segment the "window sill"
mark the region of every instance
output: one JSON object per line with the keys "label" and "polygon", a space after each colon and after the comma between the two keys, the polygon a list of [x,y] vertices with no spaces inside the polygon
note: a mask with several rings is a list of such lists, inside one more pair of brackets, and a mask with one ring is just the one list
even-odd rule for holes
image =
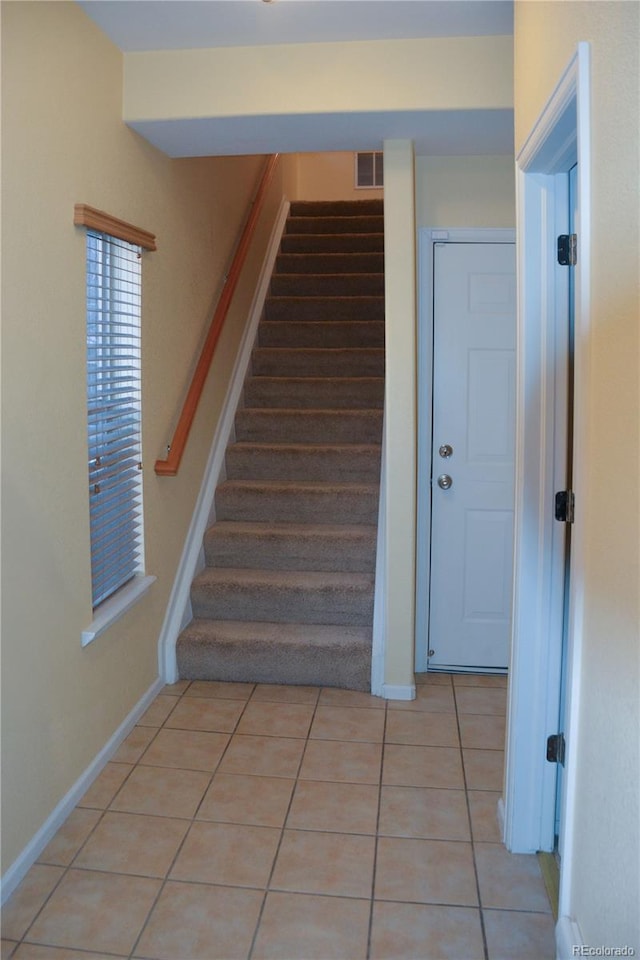
{"label": "window sill", "polygon": [[81,633],[81,646],[85,647],[111,626],[136,603],[149,589],[157,578],[153,576],[139,575],[123,587],[113,596],[99,605],[96,611],[96,616],[89,626]]}

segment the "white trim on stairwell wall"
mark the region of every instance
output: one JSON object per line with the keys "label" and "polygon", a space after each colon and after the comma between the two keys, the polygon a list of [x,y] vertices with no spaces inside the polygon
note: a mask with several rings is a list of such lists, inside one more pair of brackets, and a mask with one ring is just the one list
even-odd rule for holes
{"label": "white trim on stairwell wall", "polygon": [[0,904],[4,904],[16,889],[30,868],[62,825],[141,717],[164,686],[162,679],[156,679],[136,704],[107,742],[47,818],[43,824],[2,877],[0,900]]}
{"label": "white trim on stairwell wall", "polygon": [[179,634],[190,618],[190,591],[192,580],[202,562],[203,538],[208,525],[213,521],[212,513],[215,491],[222,473],[227,445],[233,428],[236,409],[240,398],[256,335],[290,205],[287,199],[283,197],[270,237],[265,257],[232,374],[223,409],[213,438],[205,471],[173,585],[158,643],[159,672],[165,683],[174,683],[178,678],[176,652],[176,644]]}
{"label": "white trim on stairwell wall", "polygon": [[374,605],[372,638],[371,695],[385,697],[384,673],[386,605],[385,601],[386,569],[386,515],[384,507],[385,503],[386,476],[385,459],[386,436],[384,416],[383,412],[382,447],[379,497],[377,539],[374,596]]}

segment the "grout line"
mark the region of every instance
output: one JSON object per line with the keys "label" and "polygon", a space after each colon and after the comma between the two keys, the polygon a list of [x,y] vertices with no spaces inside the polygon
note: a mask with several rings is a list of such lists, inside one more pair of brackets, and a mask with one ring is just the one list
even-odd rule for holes
{"label": "grout line", "polygon": [[460,762],[461,762],[469,829],[471,840],[471,849],[476,888],[478,903],[478,908],[482,937],[485,960],[490,960],[488,950],[488,946],[481,897],[473,829],[469,799],[469,791],[467,781],[462,743],[462,733],[460,727],[460,715],[458,709],[456,691],[456,685],[452,682],[453,694],[456,713],[456,721],[458,729]]}
{"label": "grout line", "polygon": [[380,839],[380,824],[381,806],[385,757],[386,738],[388,718],[388,704],[385,700],[382,746],[379,775],[377,810],[376,817],[374,851],[374,856],[372,868],[372,876],[371,895],[367,941],[367,959],[371,955],[374,914],[375,906],[375,892],[377,868],[379,839]]}
{"label": "grout line", "polygon": [[[233,737],[232,733],[213,770],[210,775],[209,780],[191,817],[183,818],[191,823],[187,828],[183,837],[161,881],[159,890],[136,937],[129,955],[130,960],[135,955],[136,949],[147,928],[152,915],[169,881],[171,872],[175,865],[177,860],[181,853],[192,829],[197,820],[197,815],[210,788],[216,773]],[[254,685],[237,719],[234,730],[238,725],[255,687]],[[184,697],[189,687],[180,696],[178,703]],[[164,723],[169,719],[169,714]],[[164,725],[158,729],[163,729]],[[142,756],[138,762],[142,761]]]}
{"label": "grout line", "polygon": [[300,779],[300,775],[310,735],[318,708],[322,689],[321,687],[314,705],[305,741],[305,746],[301,752],[289,800],[280,831],[280,835],[265,888],[262,902],[248,953],[248,958],[252,957],[265,910],[267,897],[271,889],[271,885],[282,845],[288,819]]}

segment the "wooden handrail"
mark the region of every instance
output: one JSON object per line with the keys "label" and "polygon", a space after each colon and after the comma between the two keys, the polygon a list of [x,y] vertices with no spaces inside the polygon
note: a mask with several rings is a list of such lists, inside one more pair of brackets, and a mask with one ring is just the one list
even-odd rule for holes
{"label": "wooden handrail", "polygon": [[167,459],[158,459],[155,464],[155,473],[160,476],[176,476],[215,351],[229,308],[255,229],[258,218],[264,204],[266,194],[274,173],[279,154],[274,154],[269,157],[240,239],[204,344],[169,448]]}

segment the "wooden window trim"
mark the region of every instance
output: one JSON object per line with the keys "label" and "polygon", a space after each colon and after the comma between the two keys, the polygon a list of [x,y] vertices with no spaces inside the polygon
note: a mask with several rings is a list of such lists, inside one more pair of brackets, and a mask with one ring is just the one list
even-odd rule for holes
{"label": "wooden window trim", "polygon": [[151,233],[86,204],[76,204],[74,208],[74,225],[88,227],[151,251],[157,250],[156,237]]}

